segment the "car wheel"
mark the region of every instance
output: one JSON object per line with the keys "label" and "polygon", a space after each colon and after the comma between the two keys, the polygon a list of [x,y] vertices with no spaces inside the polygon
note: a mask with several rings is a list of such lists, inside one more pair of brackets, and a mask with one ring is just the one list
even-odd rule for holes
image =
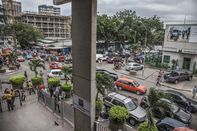
{"label": "car wheel", "polygon": [[132,126],[135,126],[136,124],[136,120],[132,118],[131,119],[130,117],[129,122]]}
{"label": "car wheel", "polygon": [[138,95],[140,95],[140,92],[138,91],[135,93]]}
{"label": "car wheel", "polygon": [[192,77],[188,77],[190,78],[187,80],[191,81],[192,79]]}
{"label": "car wheel", "polygon": [[175,84],[179,83],[178,82],[178,80],[175,80]]}

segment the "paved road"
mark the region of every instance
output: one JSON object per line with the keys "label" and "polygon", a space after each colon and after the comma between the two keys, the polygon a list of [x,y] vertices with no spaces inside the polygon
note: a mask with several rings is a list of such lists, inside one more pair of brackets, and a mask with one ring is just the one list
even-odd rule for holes
{"label": "paved road", "polygon": [[[153,87],[164,90],[170,89],[166,87],[165,86],[161,86],[159,87],[155,86],[155,80],[150,80],[150,78],[148,78],[145,80],[140,79],[136,78],[133,77],[128,75],[124,75],[118,72],[117,72],[110,68],[105,68],[107,67],[103,65],[99,65],[99,64],[97,65],[101,68],[103,68],[110,71],[115,73],[118,74],[119,78],[120,77],[124,76],[132,79],[137,81],[142,85],[144,85],[148,87],[148,88]],[[118,92],[121,94],[122,94],[126,96],[130,96],[139,100],[141,99],[141,97],[145,96],[143,95],[137,95],[137,94],[126,91],[122,91],[124,90]],[[191,128],[192,128],[197,130],[197,113],[193,114],[192,115],[192,121]],[[182,91],[182,93],[186,95],[187,97],[191,98],[192,93],[191,95],[191,93],[186,91]],[[154,77],[152,76],[151,76],[149,77]]]}
{"label": "paved road", "polygon": [[[129,77],[135,80],[137,80],[140,84],[145,85],[148,87],[155,87],[155,81],[153,80],[148,79],[144,80],[136,78],[129,76],[127,76],[125,77]],[[24,64],[23,62],[23,69],[15,74],[25,73],[24,72],[24,70],[26,70],[28,74],[29,77],[33,77],[34,75],[34,73],[33,72],[29,70],[29,67],[26,61]],[[197,114],[192,114],[192,121],[193,121],[191,126],[192,128],[197,130]],[[139,96],[133,93],[125,91],[120,91],[120,93],[127,96],[131,96],[135,98],[139,99],[141,99],[139,98],[143,96]],[[116,73],[120,76],[125,76],[125,75],[122,74],[114,71],[113,70],[112,68],[107,68],[103,65],[97,65],[102,67],[100,68],[105,68],[107,70],[112,71]],[[45,82],[46,84],[47,73],[49,72],[48,63],[46,63],[47,70],[44,70],[44,74]],[[11,75],[14,75],[12,74],[10,75],[0,75],[1,79],[4,80],[8,80]],[[191,98],[191,93],[189,92],[183,91],[185,92],[181,92],[183,93],[189,97]],[[169,88],[162,86],[158,87],[155,88],[163,89],[164,90],[169,89]]]}

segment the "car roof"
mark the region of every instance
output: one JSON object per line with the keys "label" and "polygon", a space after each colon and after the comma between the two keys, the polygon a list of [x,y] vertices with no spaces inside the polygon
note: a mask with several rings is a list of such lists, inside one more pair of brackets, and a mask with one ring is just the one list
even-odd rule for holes
{"label": "car roof", "polygon": [[130,62],[127,64],[133,64],[131,65],[135,64],[139,64],[134,62]]}
{"label": "car roof", "polygon": [[135,81],[128,78],[123,77],[118,79],[118,80],[129,81],[127,82],[131,82]]}
{"label": "car roof", "polygon": [[113,98],[117,99],[125,103],[129,103],[127,102],[131,101],[131,99],[127,97],[117,93],[114,92],[110,93],[107,95]]}
{"label": "car roof", "polygon": [[157,124],[167,124],[175,128],[178,127],[185,127],[185,124],[177,120],[167,117],[163,118],[165,119],[159,120]]}
{"label": "car roof", "polygon": [[165,92],[170,93],[181,95],[185,96],[181,93],[173,90],[165,90]]}
{"label": "car roof", "polygon": [[52,69],[51,72],[56,72],[61,71],[61,69]]}

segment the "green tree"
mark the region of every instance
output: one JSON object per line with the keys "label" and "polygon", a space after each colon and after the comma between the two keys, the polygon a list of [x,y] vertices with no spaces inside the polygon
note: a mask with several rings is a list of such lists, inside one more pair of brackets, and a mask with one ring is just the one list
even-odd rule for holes
{"label": "green tree", "polygon": [[164,94],[158,90],[152,87],[151,87],[149,91],[149,93],[147,99],[147,106],[146,110],[147,114],[147,121],[148,119],[147,128],[148,128],[152,131],[153,130],[155,130],[156,126],[154,121],[153,118],[153,109],[158,108],[162,114],[163,116],[164,114],[164,110],[170,110],[171,107],[169,107],[171,106],[159,100],[162,98],[169,98],[169,97],[165,95],[167,94]]}
{"label": "green tree", "polygon": [[38,40],[39,39],[43,37],[41,32],[36,28],[31,25],[26,24],[17,22],[14,23],[10,25],[7,25],[5,29],[4,30],[4,34],[7,35],[13,35],[13,31],[14,32],[17,40],[21,47],[22,48],[27,48],[31,47],[31,43],[33,42],[37,42]]}
{"label": "green tree", "polygon": [[64,65],[62,69],[62,71],[63,71],[66,82],[66,85],[69,79],[68,76],[69,75],[72,73],[72,67],[67,65]]}
{"label": "green tree", "polygon": [[101,73],[97,72],[96,75],[96,86],[97,90],[96,99],[98,99],[98,94],[101,94],[103,97],[105,95],[105,91],[108,90],[115,88],[113,86],[113,79],[106,74],[105,73]]}
{"label": "green tree", "polygon": [[37,68],[41,68],[45,69],[45,65],[44,62],[39,59],[34,59],[36,60],[32,60],[29,64],[31,70],[35,73],[35,77],[37,77],[38,71],[37,73]]}
{"label": "green tree", "polygon": [[16,52],[11,52],[8,57],[11,62],[12,67],[15,63],[16,65],[17,56]]}

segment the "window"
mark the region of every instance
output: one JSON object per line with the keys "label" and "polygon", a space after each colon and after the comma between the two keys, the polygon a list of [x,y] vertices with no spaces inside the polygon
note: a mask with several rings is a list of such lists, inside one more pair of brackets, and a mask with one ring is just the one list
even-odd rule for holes
{"label": "window", "polygon": [[163,63],[170,63],[170,56],[164,55]]}
{"label": "window", "polygon": [[117,100],[114,99],[112,102],[112,104],[116,105],[123,106],[123,104]]}
{"label": "window", "polygon": [[110,97],[106,97],[105,100],[108,100],[106,101],[111,102],[112,98]]}

